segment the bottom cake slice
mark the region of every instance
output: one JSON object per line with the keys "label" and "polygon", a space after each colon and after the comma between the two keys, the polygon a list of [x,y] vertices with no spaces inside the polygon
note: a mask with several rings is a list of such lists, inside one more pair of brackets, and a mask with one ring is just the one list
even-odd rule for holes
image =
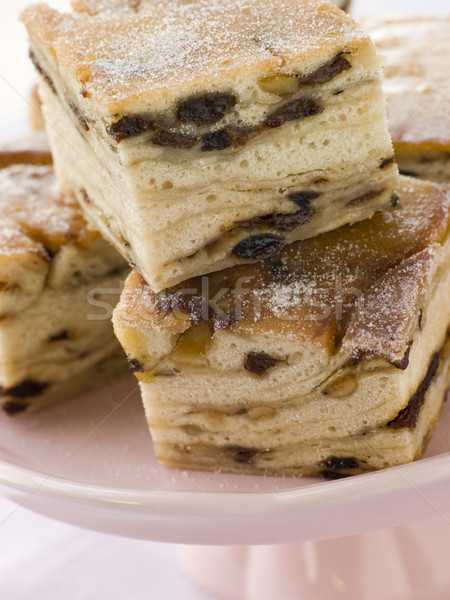
{"label": "bottom cake slice", "polygon": [[450,322],[450,243],[448,236],[450,221],[450,186],[402,178],[397,210],[282,249],[278,256],[248,267],[238,267],[199,278],[155,295],[135,271],[129,277],[114,316],[115,329],[141,385],[146,413],[158,458],[167,466],[264,474],[317,475],[333,478],[396,465],[419,458],[432,432],[450,383],[448,330]]}
{"label": "bottom cake slice", "polygon": [[128,266],[112,247],[102,240],[99,234],[89,229],[76,202],[60,192],[51,166],[16,164],[33,155],[34,142],[32,137],[29,144],[21,142],[22,152],[18,154],[9,148],[0,152],[0,164],[10,165],[0,170],[0,407],[5,413],[14,414],[35,409],[103,384],[126,371],[126,360],[113,332],[110,320],[112,309],[119,297],[121,286],[129,270]]}

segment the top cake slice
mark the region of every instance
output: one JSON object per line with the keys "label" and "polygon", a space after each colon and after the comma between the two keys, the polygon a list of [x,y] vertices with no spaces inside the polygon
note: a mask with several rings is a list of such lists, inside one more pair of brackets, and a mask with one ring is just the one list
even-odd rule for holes
{"label": "top cake slice", "polygon": [[371,39],[348,16],[328,2],[319,0],[157,1],[112,0],[107,2],[76,0],[73,14],[61,14],[43,5],[28,8],[22,16],[30,36],[31,56],[41,77],[40,92],[61,187],[77,196],[89,220],[133,263],[152,288],[157,291],[193,276],[264,258],[286,244],[372,216],[376,210],[389,207],[399,178],[386,122],[380,79],[380,60]]}

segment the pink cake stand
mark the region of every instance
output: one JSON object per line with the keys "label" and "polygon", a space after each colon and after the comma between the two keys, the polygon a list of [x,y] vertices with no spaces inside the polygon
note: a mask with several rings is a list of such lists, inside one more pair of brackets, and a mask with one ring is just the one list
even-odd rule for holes
{"label": "pink cake stand", "polygon": [[0,415],[0,492],[24,507],[53,518],[87,528],[124,536],[184,544],[180,549],[182,566],[195,582],[230,600],[416,600],[447,600],[450,596],[450,456],[450,404],[446,405],[437,430],[425,457],[416,463],[342,480],[325,482],[312,478],[273,478],[168,470],[156,462],[134,379],[129,379],[34,414],[12,418]]}

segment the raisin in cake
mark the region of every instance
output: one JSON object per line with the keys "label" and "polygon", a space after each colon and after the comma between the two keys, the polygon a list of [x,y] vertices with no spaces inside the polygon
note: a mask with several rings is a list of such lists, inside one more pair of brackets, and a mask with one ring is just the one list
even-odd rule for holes
{"label": "raisin in cake", "polygon": [[156,291],[196,275],[268,257],[284,245],[368,217],[389,206],[399,178],[388,133],[381,87],[380,59],[371,40],[351,18],[330,3],[319,0],[155,1],[112,0],[108,2],[75,0],[73,14],[61,14],[43,5],[28,8],[22,16],[29,33],[31,57],[40,75],[40,91],[60,184],[78,198],[89,221],[129,260]]}
{"label": "raisin in cake", "polygon": [[387,57],[384,73],[384,90],[386,95],[389,124],[399,169],[406,174],[437,181],[450,181],[450,113],[448,109],[448,100],[450,96],[450,16],[435,16],[381,15],[366,18],[363,23],[382,53]]}
{"label": "raisin in cake", "polygon": [[286,247],[278,255],[251,266],[240,266],[199,278],[155,294],[136,272],[131,273],[113,317],[116,332],[140,381],[145,409],[158,458],[167,466],[253,473],[324,475],[331,478],[400,464],[420,457],[439,414],[450,380],[450,347],[446,336],[450,320],[450,242],[448,238],[450,219],[450,186],[404,178],[400,186],[401,208]]}
{"label": "raisin in cake", "polygon": [[122,257],[95,232],[89,229],[75,200],[60,193],[51,166],[14,164],[14,152],[0,151],[0,164],[10,164],[0,171],[0,408],[10,415],[35,409],[105,383],[126,371],[126,360],[111,328],[110,313],[119,297],[121,286],[128,272],[128,267]]}

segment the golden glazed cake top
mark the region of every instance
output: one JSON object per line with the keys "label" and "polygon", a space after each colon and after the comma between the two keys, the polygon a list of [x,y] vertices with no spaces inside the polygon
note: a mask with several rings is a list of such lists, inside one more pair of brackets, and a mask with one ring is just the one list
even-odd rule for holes
{"label": "golden glazed cake top", "polygon": [[379,355],[396,364],[400,364],[408,348],[411,332],[416,328],[420,303],[428,291],[430,278],[440,259],[450,223],[450,187],[403,177],[399,191],[402,206],[388,213],[378,213],[371,219],[286,246],[277,256],[252,265],[239,266],[189,281],[155,295],[136,272],[131,273],[115,315],[115,329],[153,333],[163,331],[179,334],[190,328],[192,324],[207,320],[212,329],[229,328],[239,334],[261,336],[275,340],[296,340],[317,345],[332,353],[340,348],[352,355]]}
{"label": "golden glazed cake top", "polygon": [[423,150],[436,149],[450,151],[450,112],[449,108],[450,88],[450,16],[418,17],[401,15],[385,16],[381,15],[367,18],[361,21],[386,59],[383,88],[387,99],[388,118],[392,137],[395,144],[411,145]]}
{"label": "golden glazed cake top", "polygon": [[28,7],[21,16],[28,30],[33,52],[44,55],[51,65],[85,97],[91,98],[110,114],[136,109],[162,97],[173,97],[191,91],[209,89],[232,82],[245,81],[247,76],[277,72],[291,73],[293,64],[301,75],[308,75],[342,51],[352,52],[358,49],[373,47],[370,39],[352,19],[329,2],[320,0],[143,0],[75,0],[73,14],[61,14],[44,4]]}
{"label": "golden glazed cake top", "polygon": [[61,193],[58,187],[52,166],[14,165],[0,170],[0,252],[5,255],[11,252],[16,252],[22,247],[26,251],[32,246],[42,253],[54,255],[66,244],[73,244],[83,247],[87,247],[100,238],[99,234],[89,229],[84,219],[80,208],[75,200]]}

